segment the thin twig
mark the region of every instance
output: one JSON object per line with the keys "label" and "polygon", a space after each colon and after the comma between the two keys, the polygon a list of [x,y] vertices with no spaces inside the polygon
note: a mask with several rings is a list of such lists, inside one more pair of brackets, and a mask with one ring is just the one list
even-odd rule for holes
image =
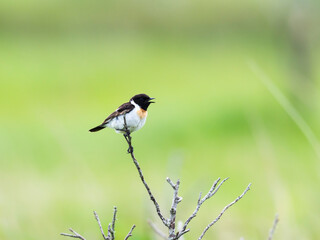
{"label": "thin twig", "polygon": [[216,222],[220,220],[221,217],[227,209],[233,205],[241,199],[247,192],[248,191],[250,190],[251,183],[250,183],[243,193],[232,202],[226,206],[224,208],[215,220],[210,223],[204,230],[198,239],[199,240],[201,240],[210,227],[212,227]]}
{"label": "thin twig", "polygon": [[176,239],[177,235],[175,233],[176,225],[175,227],[176,217],[176,211],[178,203],[181,202],[182,198],[178,196],[178,192],[180,183],[179,179],[176,184],[173,183],[170,178],[167,178],[167,182],[170,184],[174,191],[173,197],[172,204],[170,211],[170,218],[168,219],[169,227],[169,239]]}
{"label": "thin twig", "polygon": [[162,238],[166,240],[168,240],[167,236],[153,223],[149,220],[148,223],[155,233],[161,237]]}
{"label": "thin twig", "polygon": [[[113,217],[112,221],[108,226],[108,235],[106,236],[103,230],[103,228],[98,215],[95,211],[93,211],[95,218],[98,223],[101,233],[104,239],[105,240],[114,240],[115,238],[115,226],[117,210],[117,207],[114,207]],[[86,240],[85,238],[70,228],[69,230],[74,234],[62,233],[60,234],[63,236],[64,236],[81,239],[82,240]],[[132,236],[132,232],[135,227],[135,225],[133,225],[131,229],[127,235],[125,239],[126,240],[131,236]]]}
{"label": "thin twig", "polygon": [[269,233],[268,240],[272,240],[276,227],[279,221],[278,213],[277,215],[276,213],[272,228],[270,229]]}
{"label": "thin twig", "polygon": [[132,232],[136,226],[134,224],[125,238],[124,240],[126,240],[130,237],[132,236]]}
{"label": "thin twig", "polygon": [[201,199],[202,194],[200,191],[198,202],[196,208],[192,214],[186,221],[178,237],[178,238],[184,234],[188,232],[189,231],[186,231],[188,225],[193,218],[196,217],[197,214],[200,209],[201,205],[207,200],[213,196],[219,189],[224,182],[228,180],[228,178],[226,178],[217,186],[220,180],[220,178],[218,178],[213,184],[208,193]]}
{"label": "thin twig", "polygon": [[176,185],[175,185],[169,177],[167,177],[166,181],[167,179],[167,181],[174,190],[175,190]]}
{"label": "thin twig", "polygon": [[60,235],[69,237],[76,238],[83,240],[87,240],[85,238],[78,233],[76,232],[71,228],[69,228],[69,232],[70,231],[75,235],[65,233],[61,233]]}
{"label": "thin twig", "polygon": [[128,153],[130,153],[130,154],[135,165],[138,171],[140,178],[146,189],[152,202],[153,202],[156,209],[156,211],[159,217],[163,223],[166,227],[169,227],[169,223],[168,222],[161,212],[160,207],[158,203],[152,193],[149,187],[144,178],[144,176],[138,162],[135,157],[133,152],[133,148],[131,140],[132,140],[130,133],[129,129],[128,131],[125,115],[124,117],[124,131],[126,132],[124,135],[125,138],[129,146]]}
{"label": "thin twig", "polygon": [[108,227],[108,232],[110,232],[110,240],[114,240],[115,236],[114,237],[115,229],[115,224],[117,211],[117,207],[114,207],[113,217],[111,225],[110,223]]}
{"label": "thin twig", "polygon": [[105,236],[100,220],[98,214],[97,215],[96,211],[93,211],[95,218],[97,221],[102,235],[105,240],[108,240],[108,238],[109,237]]}

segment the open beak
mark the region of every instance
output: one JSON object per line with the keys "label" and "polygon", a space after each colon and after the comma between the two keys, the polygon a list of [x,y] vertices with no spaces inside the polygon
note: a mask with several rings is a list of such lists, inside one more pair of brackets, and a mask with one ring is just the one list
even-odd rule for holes
{"label": "open beak", "polygon": [[151,98],[147,101],[149,101],[149,103],[156,103],[150,100],[152,100],[156,98]]}

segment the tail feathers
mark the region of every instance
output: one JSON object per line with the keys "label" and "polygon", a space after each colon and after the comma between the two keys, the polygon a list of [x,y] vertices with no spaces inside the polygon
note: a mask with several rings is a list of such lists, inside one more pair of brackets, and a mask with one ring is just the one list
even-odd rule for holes
{"label": "tail feathers", "polygon": [[91,132],[96,132],[101,130],[105,128],[104,126],[100,125],[96,127],[89,130]]}

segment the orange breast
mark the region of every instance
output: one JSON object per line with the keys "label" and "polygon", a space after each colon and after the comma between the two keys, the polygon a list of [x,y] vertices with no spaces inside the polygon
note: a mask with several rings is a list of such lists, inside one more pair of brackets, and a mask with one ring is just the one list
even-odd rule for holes
{"label": "orange breast", "polygon": [[140,108],[141,109],[137,110],[137,113],[140,118],[140,119],[144,119],[147,115],[147,111],[144,110]]}

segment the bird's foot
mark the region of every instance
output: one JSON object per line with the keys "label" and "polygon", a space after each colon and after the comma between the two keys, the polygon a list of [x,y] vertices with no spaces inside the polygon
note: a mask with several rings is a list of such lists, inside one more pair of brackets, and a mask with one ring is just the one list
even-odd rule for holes
{"label": "bird's foot", "polygon": [[125,138],[129,146],[129,149],[128,147],[127,153],[129,154],[133,153],[133,148],[131,144],[131,137],[129,132],[124,133],[123,135]]}
{"label": "bird's foot", "polygon": [[133,147],[131,145],[127,150],[128,155],[129,154],[133,153]]}

